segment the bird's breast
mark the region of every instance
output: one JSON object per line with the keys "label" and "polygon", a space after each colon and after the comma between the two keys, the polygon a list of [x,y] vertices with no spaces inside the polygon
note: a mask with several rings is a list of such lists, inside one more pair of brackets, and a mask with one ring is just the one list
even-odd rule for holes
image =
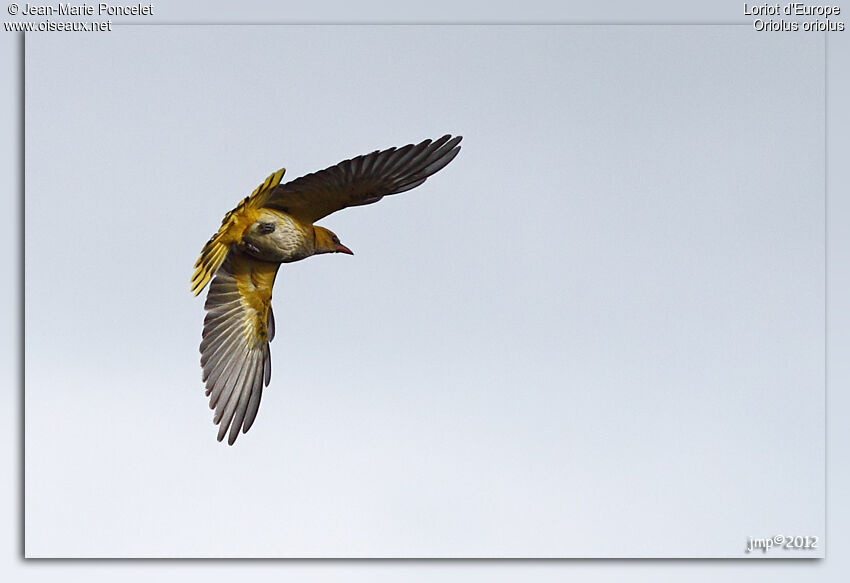
{"label": "bird's breast", "polygon": [[262,260],[285,263],[301,260],[315,253],[315,242],[311,225],[303,225],[285,213],[271,209],[262,209],[256,221],[247,227],[243,235],[241,246],[244,251]]}

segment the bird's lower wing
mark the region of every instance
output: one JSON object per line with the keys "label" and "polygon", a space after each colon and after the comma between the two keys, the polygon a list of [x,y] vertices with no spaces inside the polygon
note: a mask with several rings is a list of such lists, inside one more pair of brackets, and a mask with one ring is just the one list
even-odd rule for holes
{"label": "bird's lower wing", "polygon": [[347,207],[373,203],[385,196],[406,191],[422,184],[427,178],[447,165],[459,153],[461,137],[446,135],[434,141],[430,140],[355,157],[328,168],[271,188],[262,204],[268,207],[279,209],[303,221],[314,222],[332,213]]}
{"label": "bird's lower wing", "polygon": [[206,393],[210,398],[210,408],[215,409],[214,423],[219,424],[218,441],[222,440],[229,430],[228,443],[232,445],[238,436],[240,429],[246,433],[255,420],[264,386],[268,385],[271,373],[269,342],[274,336],[274,320],[271,307],[272,288],[279,265],[256,260],[232,249],[212,280],[205,305],[206,314],[200,350]]}

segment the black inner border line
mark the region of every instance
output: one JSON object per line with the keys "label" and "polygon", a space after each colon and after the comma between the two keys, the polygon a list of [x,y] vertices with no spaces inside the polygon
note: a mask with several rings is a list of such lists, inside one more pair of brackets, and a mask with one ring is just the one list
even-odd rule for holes
{"label": "black inner border line", "polygon": [[823,453],[824,475],[824,539],[823,544],[825,560],[828,556],[827,543],[829,530],[828,525],[828,453],[828,416],[829,370],[828,366],[829,342],[828,308],[829,302],[828,286],[829,282],[828,273],[828,238],[829,178],[829,124],[828,93],[829,85],[828,32],[824,32],[824,83],[823,87],[824,91],[824,189],[823,213],[824,229],[824,368],[824,394],[823,398],[824,416],[824,446]]}

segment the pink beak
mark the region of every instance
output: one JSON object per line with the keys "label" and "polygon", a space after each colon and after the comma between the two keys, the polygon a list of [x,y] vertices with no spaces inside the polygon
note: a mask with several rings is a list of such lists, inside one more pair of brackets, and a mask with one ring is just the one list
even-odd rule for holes
{"label": "pink beak", "polygon": [[355,254],[348,248],[340,243],[341,244],[337,244],[335,251],[339,253],[343,253],[346,254],[351,255]]}

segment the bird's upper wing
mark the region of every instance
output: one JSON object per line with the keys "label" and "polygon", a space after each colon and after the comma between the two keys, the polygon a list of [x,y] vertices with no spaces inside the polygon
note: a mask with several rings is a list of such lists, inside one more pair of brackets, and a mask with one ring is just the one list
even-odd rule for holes
{"label": "bird's upper wing", "polygon": [[306,175],[271,189],[263,202],[264,206],[279,209],[303,221],[314,222],[334,212],[347,207],[373,203],[385,196],[409,190],[423,183],[427,178],[447,165],[456,156],[460,149],[458,145],[462,138],[446,135],[434,141],[430,140],[355,157],[320,171]]}
{"label": "bird's upper wing", "polygon": [[269,344],[274,335],[274,321],[271,305],[272,288],[279,264],[258,261],[236,250],[231,250],[215,275],[210,287],[205,305],[206,313],[200,350],[206,393],[210,398],[210,408],[215,408],[214,423],[219,424],[218,440],[221,441],[229,429],[228,443],[232,445],[241,430],[246,433],[253,423],[259,407],[263,386],[269,384],[271,372]]}

